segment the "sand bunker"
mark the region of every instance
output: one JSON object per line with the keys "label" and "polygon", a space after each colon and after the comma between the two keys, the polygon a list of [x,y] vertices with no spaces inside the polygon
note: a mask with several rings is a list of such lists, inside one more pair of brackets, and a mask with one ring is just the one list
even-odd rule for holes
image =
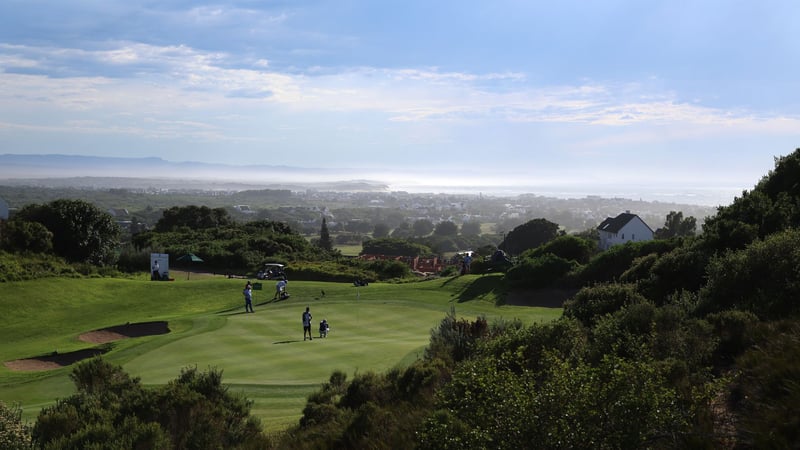
{"label": "sand bunker", "polygon": [[101,349],[87,349],[66,353],[55,353],[51,355],[5,362],[4,365],[11,370],[16,371],[37,371],[55,369],[89,358],[102,354],[108,351],[107,349]]}
{"label": "sand bunker", "polygon": [[[131,323],[83,333],[79,337],[80,341],[96,344],[103,344],[122,339],[154,335],[166,334],[170,332],[166,321],[154,321],[156,322]],[[110,349],[104,348],[92,348],[66,353],[59,353],[31,358],[5,362],[4,365],[12,371],[37,371],[54,369],[73,364],[84,359],[91,358],[105,353]]]}

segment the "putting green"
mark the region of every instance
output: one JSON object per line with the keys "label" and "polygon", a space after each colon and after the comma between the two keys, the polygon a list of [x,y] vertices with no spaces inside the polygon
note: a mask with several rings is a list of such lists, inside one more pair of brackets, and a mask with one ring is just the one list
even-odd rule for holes
{"label": "putting green", "polygon": [[[263,290],[254,292],[255,313],[245,313],[240,295],[242,280],[206,279],[169,283],[154,283],[131,280],[63,280],[60,286],[65,297],[80,296],[79,300],[63,300],[60,309],[55,302],[47,313],[54,327],[42,327],[35,333],[28,329],[34,321],[24,298],[8,301],[19,304],[20,317],[0,321],[25,333],[0,332],[8,347],[16,341],[31,356],[45,354],[53,346],[90,348],[74,338],[81,332],[130,321],[168,320],[171,333],[116,341],[104,357],[150,385],[159,385],[176,378],[182,368],[189,367],[222,369],[224,384],[254,401],[253,414],[261,418],[268,432],[282,429],[298,420],[307,396],[327,381],[333,370],[340,370],[351,378],[355,373],[379,372],[408,363],[423,355],[431,331],[453,307],[459,317],[518,318],[526,322],[553,320],[561,314],[560,309],[495,305],[502,294],[499,277],[468,276],[414,283],[394,284],[380,283],[358,288],[345,283],[289,282],[290,299],[272,303],[272,286],[265,282]],[[40,408],[74,391],[68,379],[70,367],[43,372],[12,372],[5,368],[0,370],[0,400],[20,403],[27,418],[34,418]],[[300,315],[307,305],[313,316],[313,341],[304,341]],[[325,317],[332,327],[328,338],[319,338],[318,324]],[[28,283],[9,283],[18,296],[30,295]],[[5,361],[20,354],[5,346],[2,351]]]}

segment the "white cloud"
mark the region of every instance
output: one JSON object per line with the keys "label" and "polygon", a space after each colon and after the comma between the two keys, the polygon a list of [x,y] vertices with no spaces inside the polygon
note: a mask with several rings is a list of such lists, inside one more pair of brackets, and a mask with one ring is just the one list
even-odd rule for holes
{"label": "white cloud", "polygon": [[[485,120],[513,123],[560,123],[612,128],[635,128],[630,136],[594,138],[595,143],[640,142],[663,137],[663,133],[647,132],[648,127],[671,127],[674,134],[685,138],[712,133],[796,133],[800,121],[797,117],[769,115],[755,111],[718,109],[698,102],[680,102],[669,92],[647,90],[648,83],[608,84],[587,81],[575,86],[535,86],[521,72],[472,73],[413,68],[393,69],[361,67],[338,70],[311,70],[305,73],[274,72],[264,58],[240,68],[236,57],[222,52],[205,52],[182,45],[160,46],[128,42],[114,42],[104,49],[93,50],[0,44],[0,62],[7,72],[0,72],[0,100],[7,111],[24,110],[54,117],[69,110],[85,115],[75,119],[96,125],[77,129],[173,137],[192,136],[208,139],[236,138],[224,123],[212,125],[202,117],[236,114],[249,116],[285,110],[296,114],[373,113],[388,123],[466,123]],[[198,16],[214,18],[231,12],[208,7],[194,10]],[[123,111],[136,126],[120,126],[119,115]],[[8,125],[15,121],[11,113],[3,118]],[[13,73],[36,68],[40,72]],[[185,116],[194,118],[187,121],[172,119]]]}

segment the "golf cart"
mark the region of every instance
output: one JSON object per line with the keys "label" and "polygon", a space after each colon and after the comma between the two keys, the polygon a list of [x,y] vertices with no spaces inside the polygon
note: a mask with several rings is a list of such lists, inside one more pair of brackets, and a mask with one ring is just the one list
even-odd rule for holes
{"label": "golf cart", "polygon": [[285,277],[284,266],[283,264],[273,263],[266,263],[261,270],[257,273],[256,277],[260,280],[264,280],[281,279]]}

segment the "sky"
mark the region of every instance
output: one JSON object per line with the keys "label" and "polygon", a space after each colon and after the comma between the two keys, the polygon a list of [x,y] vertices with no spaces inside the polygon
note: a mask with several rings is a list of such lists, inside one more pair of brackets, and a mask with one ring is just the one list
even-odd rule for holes
{"label": "sky", "polygon": [[673,189],[713,189],[736,193],[751,187],[774,166],[774,158],[800,148],[800,34],[800,2],[776,0],[491,1],[237,0],[228,1],[4,0],[0,4],[0,154],[56,154],[125,157],[158,157],[170,161],[340,169],[343,178],[384,179],[397,184],[484,189],[490,185],[588,192],[628,192]]}

